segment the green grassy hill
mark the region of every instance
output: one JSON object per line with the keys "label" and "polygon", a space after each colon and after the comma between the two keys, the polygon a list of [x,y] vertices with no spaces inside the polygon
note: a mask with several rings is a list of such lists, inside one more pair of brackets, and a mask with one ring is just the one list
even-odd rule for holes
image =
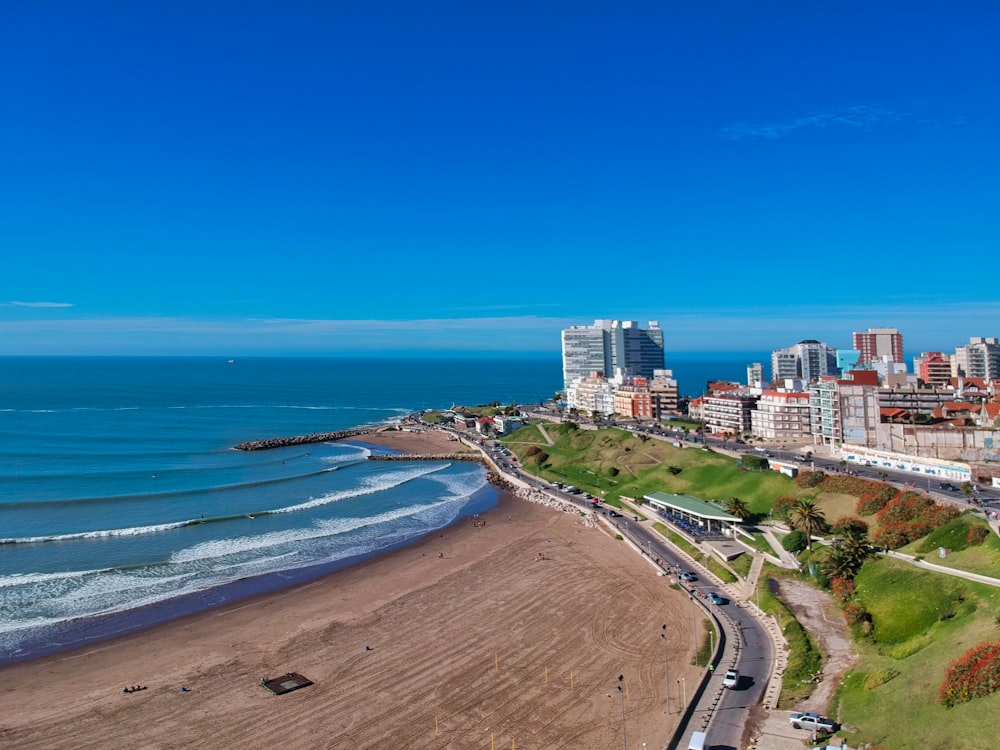
{"label": "green grassy hill", "polygon": [[[536,425],[530,425],[503,439],[503,443],[517,454],[527,470],[550,481],[561,481],[596,494],[602,490],[609,499],[655,491],[693,495],[703,499],[723,501],[734,496],[744,499],[752,512],[767,514],[775,497],[782,495],[799,496],[800,490],[792,479],[771,471],[741,471],[733,458],[697,446],[676,448],[667,442],[636,435],[629,431],[617,429],[584,430],[566,423],[558,424],[546,423],[544,428],[555,444],[548,445]],[[532,455],[532,446],[543,452]]]}
{"label": "green grassy hill", "polygon": [[987,746],[995,726],[994,712],[1000,709],[1000,692],[948,709],[937,702],[937,692],[949,663],[980,642],[1000,639],[1000,589],[922,570],[896,560],[882,558],[866,563],[856,580],[859,597],[873,617],[873,639],[861,638],[856,642],[860,658],[858,666],[844,681],[837,695],[838,713],[846,724],[858,731],[846,734],[852,747],[867,741],[897,750],[946,747],[950,750],[973,750]]}

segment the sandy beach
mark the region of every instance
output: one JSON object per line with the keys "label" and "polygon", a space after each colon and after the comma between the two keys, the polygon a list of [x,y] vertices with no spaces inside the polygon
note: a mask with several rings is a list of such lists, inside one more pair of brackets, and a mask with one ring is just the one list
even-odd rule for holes
{"label": "sandy beach", "polygon": [[[699,621],[689,602],[624,542],[574,512],[565,512],[503,494],[498,508],[475,522],[468,519],[423,542],[305,585],[232,604],[94,646],[0,669],[0,744],[21,748],[256,748],[273,745],[318,748],[614,748],[622,743],[622,701],[617,688],[623,674],[625,721],[629,746],[661,748],[678,716],[677,679],[693,685],[699,673],[690,663]],[[409,453],[455,452],[456,444],[441,433],[382,432],[368,440]],[[298,671],[316,684],[278,697],[263,688],[260,679]],[[674,713],[666,715],[666,661]],[[148,688],[128,695],[122,689],[135,684]]]}

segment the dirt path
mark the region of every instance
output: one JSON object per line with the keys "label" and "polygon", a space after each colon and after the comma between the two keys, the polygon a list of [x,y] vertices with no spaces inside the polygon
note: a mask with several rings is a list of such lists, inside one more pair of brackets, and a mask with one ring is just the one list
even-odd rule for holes
{"label": "dirt path", "polygon": [[824,656],[822,678],[813,694],[797,706],[797,710],[823,713],[829,705],[834,691],[849,668],[853,665],[857,658],[848,629],[831,596],[802,581],[783,579],[779,583],[780,596],[818,645]]}

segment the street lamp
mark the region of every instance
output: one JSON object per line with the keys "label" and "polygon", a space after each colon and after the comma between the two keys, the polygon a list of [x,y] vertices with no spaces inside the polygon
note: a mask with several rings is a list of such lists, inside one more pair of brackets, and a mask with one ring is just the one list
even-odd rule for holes
{"label": "street lamp", "polygon": [[624,690],[623,683],[624,679],[623,675],[619,675],[618,681],[619,679],[618,689],[621,699],[622,720],[623,742],[623,750],[627,750],[627,738],[625,718]]}
{"label": "street lamp", "polygon": [[667,634],[667,625],[663,623],[661,631],[661,638],[664,644],[665,662],[665,682],[666,704],[666,713],[670,715],[669,679],[669,660]]}

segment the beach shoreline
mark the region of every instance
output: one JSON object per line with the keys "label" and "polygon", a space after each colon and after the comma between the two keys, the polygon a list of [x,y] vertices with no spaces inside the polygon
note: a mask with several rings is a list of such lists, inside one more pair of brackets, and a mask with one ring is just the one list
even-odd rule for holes
{"label": "beach shoreline", "polygon": [[[603,746],[622,737],[621,708],[629,712],[629,737],[662,746],[675,719],[664,713],[664,658],[669,659],[672,678],[694,680],[698,672],[688,664],[695,644],[695,623],[683,594],[672,589],[637,554],[577,512],[561,512],[499,490],[498,506],[480,517],[462,519],[437,534],[306,583],[250,597],[86,647],[1,668],[6,688],[0,701],[0,738],[17,747],[238,747],[265,742],[304,742],[329,748],[479,747],[486,726],[500,743],[529,747]],[[413,455],[456,449],[455,441],[441,431],[385,430],[365,436],[363,441]],[[260,686],[260,678],[298,671],[316,684],[288,695],[274,696]],[[619,674],[627,675],[629,697],[619,706],[615,686]],[[659,637],[661,625],[669,622],[671,638],[665,645]],[[124,687],[149,686],[138,694],[123,694]]]}

